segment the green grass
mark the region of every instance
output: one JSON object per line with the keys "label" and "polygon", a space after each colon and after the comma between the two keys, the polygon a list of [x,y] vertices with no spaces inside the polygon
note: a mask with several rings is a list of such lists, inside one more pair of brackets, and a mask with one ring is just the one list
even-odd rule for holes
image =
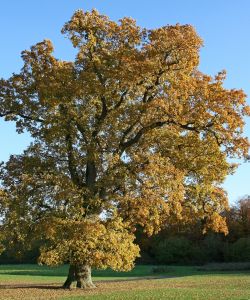
{"label": "green grass", "polygon": [[[63,281],[67,275],[68,270],[68,266],[66,265],[58,267],[51,267],[28,264],[24,265],[0,265],[0,281],[3,282],[13,281],[17,279],[20,281],[33,283],[42,282],[54,283],[55,282],[63,282]],[[152,276],[156,276],[152,269],[152,266],[138,266],[129,272],[116,272],[109,269],[105,270],[93,270],[92,276],[94,280],[112,280],[121,279],[125,280],[139,277]]]}
{"label": "green grass", "polygon": [[[137,299],[161,299],[190,300],[194,299],[201,300],[217,300],[221,299],[236,300],[245,300],[250,299],[249,279],[245,278],[231,277],[227,277],[226,280],[219,277],[214,277],[212,281],[210,277],[203,277],[201,278],[196,278],[168,279],[161,280],[166,282],[166,287],[155,289],[145,289],[137,291],[136,290],[123,292],[115,292],[107,294],[93,295],[85,297],[83,298],[87,300],[90,299],[97,300],[104,299],[109,300],[124,299],[122,300]],[[66,297],[62,300],[78,300],[83,299],[82,296],[77,296],[73,297]]]}
{"label": "green grass", "polygon": [[203,271],[208,271],[212,272],[217,271],[250,271],[250,262],[245,262],[233,263],[229,262],[231,263],[212,263],[199,267],[198,270]]}
{"label": "green grass", "polygon": [[[115,282],[107,284],[101,283],[98,289],[89,292],[72,290],[74,291],[59,294],[59,290],[50,291],[55,296],[57,292],[59,297],[54,299],[70,300],[91,299],[125,299],[171,299],[190,300],[195,299],[200,300],[225,299],[250,300],[250,271],[247,267],[247,264],[215,264],[202,267],[186,266],[167,266],[163,267],[147,266],[138,266],[130,272],[115,272],[111,270],[100,270],[92,272],[94,281],[119,280],[138,278],[143,279],[138,281],[129,281]],[[29,265],[0,265],[0,284],[18,284],[22,283],[35,284],[49,284],[53,283],[62,284],[67,273],[67,266],[51,268],[45,266]],[[41,299],[51,299],[42,294],[44,289],[41,287]],[[161,279],[152,280],[152,278],[158,277]],[[31,297],[24,299],[34,299]],[[155,271],[161,271],[157,274]],[[29,294],[32,295],[32,289]]]}

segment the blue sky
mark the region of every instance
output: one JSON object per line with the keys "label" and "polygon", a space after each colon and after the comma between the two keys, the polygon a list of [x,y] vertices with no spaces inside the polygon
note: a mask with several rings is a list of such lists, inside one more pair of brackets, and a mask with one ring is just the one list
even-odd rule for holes
{"label": "blue sky", "polygon": [[[228,75],[225,84],[226,88],[242,88],[250,97],[250,36],[249,32],[250,26],[250,0],[211,0],[207,1],[195,0],[119,0],[96,0],[92,1],[66,0],[45,0],[41,1],[27,0],[0,0],[0,30],[1,34],[0,61],[0,77],[8,78],[13,72],[18,72],[22,64],[20,52],[45,38],[51,39],[55,47],[55,54],[58,58],[71,59],[75,56],[69,43],[60,32],[63,25],[71,16],[75,10],[81,8],[85,10],[96,8],[102,13],[108,15],[111,19],[116,20],[125,16],[130,16],[137,20],[138,24],[145,27],[153,28],[168,24],[192,24],[205,42],[200,54],[201,59],[200,70],[211,75],[225,68]],[[7,160],[9,155],[21,153],[30,141],[28,134],[17,135],[14,124],[8,123],[0,120],[0,140],[2,141],[0,149],[0,160]],[[227,177],[224,186],[228,193],[231,204],[240,197],[246,194],[250,194],[250,163],[243,163],[234,175]],[[250,117],[246,122],[245,134],[250,138]]]}

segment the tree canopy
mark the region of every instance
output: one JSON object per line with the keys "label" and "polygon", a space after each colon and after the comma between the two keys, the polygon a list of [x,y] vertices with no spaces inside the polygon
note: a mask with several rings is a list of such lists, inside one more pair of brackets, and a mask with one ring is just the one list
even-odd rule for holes
{"label": "tree canopy", "polygon": [[0,207],[3,237],[11,243],[16,239],[25,250],[34,239],[43,241],[40,262],[52,265],[68,262],[72,265],[85,265],[103,268],[108,267],[127,270],[132,268],[134,259],[139,255],[139,248],[133,243],[135,230],[139,224],[148,235],[158,232],[163,224],[179,221],[186,223],[195,218],[203,221],[204,229],[227,233],[225,219],[219,214],[227,208],[227,196],[221,185],[226,176],[234,170],[235,166],[227,161],[227,157],[247,157],[249,144],[243,134],[244,116],[250,115],[250,110],[246,103],[246,96],[242,90],[224,88],[225,71],[219,72],[214,78],[198,71],[199,53],[202,41],[191,25],[166,26],[151,30],[139,27],[132,18],[124,18],[116,23],[95,10],[88,12],[77,10],[61,31],[71,42],[78,52],[74,61],[64,61],[54,57],[52,41],[45,40],[22,52],[23,66],[20,72],[0,81],[0,115],[7,121],[15,121],[18,134],[28,130],[33,139],[31,145],[20,155],[13,155],[1,168],[2,189]]}

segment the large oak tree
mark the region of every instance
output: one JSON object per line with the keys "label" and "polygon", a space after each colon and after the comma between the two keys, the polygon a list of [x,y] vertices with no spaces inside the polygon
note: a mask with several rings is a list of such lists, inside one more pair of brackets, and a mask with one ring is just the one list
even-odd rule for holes
{"label": "large oak tree", "polygon": [[33,139],[31,145],[20,155],[11,156],[1,169],[2,186],[0,203],[2,238],[7,244],[18,242],[21,250],[27,249],[35,239],[43,242],[39,262],[51,265],[69,262],[69,275],[63,287],[70,287],[73,281],[77,281],[77,287],[92,287],[91,267],[103,268],[110,267],[116,270],[128,270],[132,268],[134,260],[139,254],[139,247],[133,243],[136,226],[142,226],[149,235],[160,230],[162,224],[180,222],[187,223],[195,218],[203,221],[204,228],[227,233],[226,222],[220,214],[227,206],[227,197],[220,185],[234,167],[226,161],[227,157],[243,157],[247,155],[249,143],[243,136],[243,115],[249,115],[249,108],[246,104],[245,95],[242,90],[228,90],[223,87],[224,71],[213,77],[198,72],[199,52],[202,42],[191,25],[167,26],[151,30],[140,28],[131,18],[123,18],[117,23],[95,11],[85,12],[78,10],[61,30],[71,41],[77,52],[75,61],[63,61],[54,57],[52,43],[47,39],[22,52],[24,64],[20,72],[0,81],[0,115],[7,121],[15,121],[18,134],[28,130]]}

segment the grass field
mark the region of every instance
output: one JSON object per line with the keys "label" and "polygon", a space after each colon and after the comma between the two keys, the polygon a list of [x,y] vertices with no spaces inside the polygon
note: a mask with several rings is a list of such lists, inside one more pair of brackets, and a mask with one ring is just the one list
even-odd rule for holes
{"label": "grass field", "polygon": [[93,272],[93,278],[97,285],[97,289],[85,290],[72,289],[71,291],[59,289],[67,273],[67,266],[52,268],[42,266],[30,265],[0,265],[0,299],[32,299],[36,300],[59,299],[65,300],[90,299],[177,299],[185,300],[199,299],[225,299],[250,300],[250,271],[249,265],[243,264],[235,264],[221,265],[217,264],[203,267],[194,267],[168,266],[164,267],[142,266],[138,266],[132,271],[127,273],[119,272],[114,272],[110,270],[98,271]]}

